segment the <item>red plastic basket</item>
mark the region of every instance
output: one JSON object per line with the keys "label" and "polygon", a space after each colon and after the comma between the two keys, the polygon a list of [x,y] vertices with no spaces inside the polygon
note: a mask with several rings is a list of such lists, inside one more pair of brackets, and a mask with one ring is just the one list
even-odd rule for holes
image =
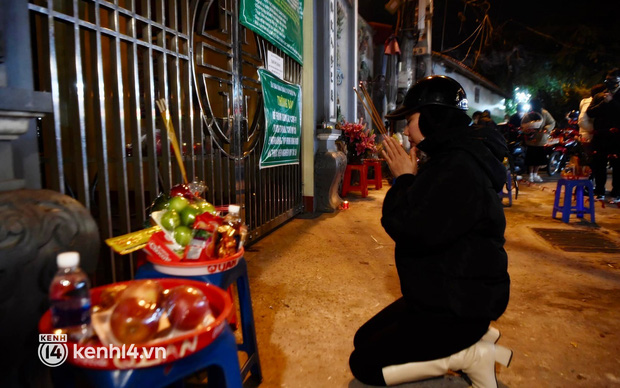
{"label": "red plastic basket", "polygon": [[192,261],[188,260],[180,261],[166,261],[155,255],[147,255],[147,260],[152,263],[154,267],[157,271],[168,275],[179,276],[199,276],[217,273],[225,271],[235,267],[244,254],[243,247],[238,252],[233,255],[224,258],[208,260]]}
{"label": "red plastic basket", "polygon": [[[109,370],[144,368],[171,362],[189,355],[204,348],[214,341],[228,323],[227,319],[232,315],[232,303],[228,294],[220,288],[210,284],[194,280],[171,278],[166,279],[155,279],[166,289],[181,285],[190,285],[201,290],[207,296],[215,320],[208,325],[175,337],[151,342],[145,345],[135,345],[136,353],[124,357],[114,354],[115,357],[83,358],[75,355],[80,354],[103,354],[110,349],[102,344],[96,345],[83,345],[68,341],[68,361],[74,365],[85,368]],[[39,332],[45,334],[54,332],[51,323],[51,311],[47,310],[39,322]],[[98,303],[101,292],[110,285],[91,289],[91,298],[93,305]],[[162,353],[158,350],[159,346],[164,348],[166,357],[161,357]],[[131,284],[131,281],[114,284]],[[94,350],[86,350],[91,347]]]}

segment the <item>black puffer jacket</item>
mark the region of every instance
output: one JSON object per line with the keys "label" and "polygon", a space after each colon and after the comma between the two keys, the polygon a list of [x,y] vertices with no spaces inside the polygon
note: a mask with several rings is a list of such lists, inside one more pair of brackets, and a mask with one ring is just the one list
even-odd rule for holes
{"label": "black puffer jacket", "polygon": [[620,133],[610,131],[611,128],[620,128],[620,91],[617,91],[609,102],[605,101],[605,93],[599,93],[594,96],[586,112],[593,120],[594,131],[592,141],[592,146],[594,150],[611,153],[620,152]]}
{"label": "black puffer jacket", "polygon": [[507,256],[504,247],[505,218],[502,204],[497,194],[506,181],[506,171],[501,162],[507,151],[503,137],[495,130],[466,127],[442,132],[443,136],[428,138],[419,144],[419,148],[429,155],[429,161],[420,167],[417,175],[401,175],[387,193],[383,206],[382,225],[396,243],[396,265],[404,297],[415,313],[440,318],[448,317],[497,319],[505,310],[508,303],[510,280],[507,270]]}

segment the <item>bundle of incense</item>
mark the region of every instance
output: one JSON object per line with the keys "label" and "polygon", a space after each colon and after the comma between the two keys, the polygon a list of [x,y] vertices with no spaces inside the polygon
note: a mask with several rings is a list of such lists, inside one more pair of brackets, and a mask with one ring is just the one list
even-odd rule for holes
{"label": "bundle of incense", "polygon": [[156,104],[159,109],[165,125],[167,132],[169,138],[174,151],[175,156],[179,165],[184,183],[187,184],[188,182],[187,176],[180,149],[174,129],[170,117],[167,107],[165,99],[156,100]]}
{"label": "bundle of incense", "polygon": [[[366,89],[363,85],[359,85],[364,95],[364,97],[360,94],[358,90],[354,88],[354,90],[368,114],[371,116],[373,122],[379,131],[383,135],[387,135],[387,131],[378,112],[375,107]],[[365,96],[367,102],[363,101]]]}

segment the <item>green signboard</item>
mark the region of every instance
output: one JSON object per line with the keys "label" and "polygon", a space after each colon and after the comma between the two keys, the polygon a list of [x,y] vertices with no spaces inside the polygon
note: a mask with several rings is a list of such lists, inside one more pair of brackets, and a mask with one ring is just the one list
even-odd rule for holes
{"label": "green signboard", "polygon": [[266,70],[259,69],[258,72],[262,86],[266,124],[264,144],[260,159],[260,168],[264,168],[290,164],[298,164],[300,159],[301,115],[301,87],[278,79]]}
{"label": "green signboard", "polygon": [[251,30],[263,37],[290,56],[296,61],[303,65],[303,36],[302,32],[303,10],[303,0],[240,0],[240,22]]}

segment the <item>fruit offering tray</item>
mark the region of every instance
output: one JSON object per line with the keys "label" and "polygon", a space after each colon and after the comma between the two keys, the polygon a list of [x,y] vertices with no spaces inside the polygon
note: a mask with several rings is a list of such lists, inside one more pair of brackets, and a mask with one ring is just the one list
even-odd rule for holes
{"label": "fruit offering tray", "polygon": [[148,261],[151,262],[156,270],[164,274],[176,276],[200,276],[214,274],[228,270],[236,266],[245,253],[242,247],[239,251],[232,255],[226,257],[206,260],[193,260],[171,261],[163,260],[160,256],[151,254],[146,255]]}
{"label": "fruit offering tray", "polygon": [[[160,333],[154,338],[144,343],[136,344],[120,344],[107,338],[102,342],[97,336],[76,344],[70,340],[66,343],[67,361],[76,366],[90,369],[109,370],[118,370],[142,368],[169,363],[197,352],[211,344],[228,324],[228,320],[233,312],[232,303],[228,294],[218,287],[211,284],[193,280],[173,278],[151,279],[158,282],[164,290],[168,291],[180,286],[192,287],[201,291],[207,297],[210,313],[206,319],[194,329],[183,331],[175,329],[165,335],[159,335],[164,333]],[[105,303],[104,299],[109,296],[109,289],[116,287],[128,287],[141,281],[135,281],[119,282],[91,289],[91,302],[93,306]],[[39,332],[43,334],[54,334],[55,330],[52,325],[51,310],[47,310],[39,322]],[[92,318],[94,327],[98,319],[96,315],[102,313],[93,313]],[[108,296],[103,292],[108,290]]]}
{"label": "fruit offering tray", "polygon": [[[240,215],[241,206],[234,204],[216,207],[201,197],[207,187],[203,182],[195,182],[172,186],[169,194],[161,192],[147,209],[150,227],[146,225],[144,229],[105,239],[106,244],[116,252],[123,255],[142,249],[149,255],[158,257],[161,262],[211,262],[202,271],[194,269],[189,275],[196,275],[221,272],[224,268],[234,266],[239,259],[226,260],[229,256],[233,256],[240,251],[244,244],[248,230]],[[171,274],[164,267],[163,272]],[[221,262],[213,263],[214,259]],[[184,264],[181,268],[188,268]]]}

